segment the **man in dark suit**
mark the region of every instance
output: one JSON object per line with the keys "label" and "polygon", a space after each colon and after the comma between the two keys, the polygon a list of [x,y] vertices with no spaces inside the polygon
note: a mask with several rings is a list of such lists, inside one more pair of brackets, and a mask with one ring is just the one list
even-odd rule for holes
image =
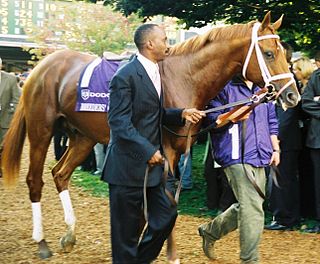
{"label": "man in dark suit", "polygon": [[[272,185],[270,197],[270,207],[274,220],[270,225],[265,226],[266,229],[271,230],[290,230],[300,223],[300,215],[299,172],[299,160],[302,148],[302,138],[300,125],[302,113],[301,104],[297,106],[284,111],[280,105],[276,105],[276,111],[279,123],[279,131],[280,149],[281,149],[279,169],[281,177],[279,179],[280,188],[273,183]],[[288,44],[284,42],[280,42],[286,51],[286,57],[291,71],[292,71],[291,62],[293,48]]]}
{"label": "man in dark suit", "polygon": [[[4,143],[3,140],[6,133],[8,129],[15,110],[19,100],[21,94],[21,90],[18,86],[16,77],[4,71],[1,71],[0,76],[0,164],[1,166],[1,159],[2,147]],[[0,57],[0,71],[2,67],[2,60]],[[0,167],[0,177],[2,176],[1,167]]]}
{"label": "man in dark suit", "polygon": [[[162,104],[162,96],[160,76],[157,62],[163,60],[168,51],[166,34],[160,26],[153,24],[144,24],[137,29],[134,36],[134,40],[139,52],[131,61],[120,69],[113,78],[110,85],[110,102],[108,116],[111,133],[111,138],[108,146],[102,180],[109,182],[112,251],[113,263],[122,264],[128,263],[133,264],[151,263],[158,255],[164,242],[174,226],[177,215],[176,206],[171,203],[165,192],[162,180],[163,166],[163,157],[161,153],[161,123],[183,125],[185,119],[194,123],[198,122],[205,114],[195,109],[163,109]],[[146,228],[141,238],[141,221],[144,196],[143,189],[146,169],[149,165],[149,171],[147,185],[147,199],[148,219]]]}
{"label": "man in dark suit", "polygon": [[314,182],[315,202],[315,210],[317,223],[314,227],[307,230],[307,232],[314,233],[320,233],[320,161],[320,119],[320,51],[318,51],[315,57],[315,61],[318,69],[314,71],[310,78],[303,94],[302,95],[302,109],[307,113],[310,118],[310,123],[308,128],[306,141],[306,145],[310,150],[310,156],[312,164],[313,178]]}

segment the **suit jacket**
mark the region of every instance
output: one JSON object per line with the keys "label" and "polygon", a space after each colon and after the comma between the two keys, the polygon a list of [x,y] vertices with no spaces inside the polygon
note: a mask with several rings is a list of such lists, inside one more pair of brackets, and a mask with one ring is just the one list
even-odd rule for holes
{"label": "suit jacket", "polygon": [[[143,187],[145,171],[148,165],[147,162],[154,154],[157,150],[161,149],[161,126],[162,122],[169,125],[184,125],[183,120],[181,118],[182,109],[163,109],[162,94],[159,99],[157,91],[144,68],[136,57],[127,64],[119,69],[111,81],[110,86],[110,101],[108,116],[109,124],[111,131],[111,138],[108,146],[104,168],[101,178],[111,184],[138,187]],[[148,186],[156,186],[162,181],[162,166],[155,166],[149,169]]]}
{"label": "suit jacket", "polygon": [[[10,74],[3,71],[1,71],[0,94],[0,128],[3,129],[8,129],[9,127],[10,122],[13,116],[16,106],[18,103],[21,93],[21,89],[18,87],[16,77]],[[2,140],[1,138],[0,141]]]}
{"label": "suit jacket", "polygon": [[320,69],[317,69],[311,76],[306,87],[304,92],[302,95],[302,107],[305,112],[309,115],[311,119],[309,125],[307,133],[306,144],[307,147],[319,149],[320,147],[320,101],[315,100],[315,97],[320,96]]}
{"label": "suit jacket", "polygon": [[302,132],[299,123],[302,118],[302,113],[301,104],[299,103],[296,107],[287,109],[288,110],[284,111],[281,106],[276,106],[277,115],[279,122],[279,133],[278,137],[280,141],[280,147],[281,151],[294,151],[302,149]]}

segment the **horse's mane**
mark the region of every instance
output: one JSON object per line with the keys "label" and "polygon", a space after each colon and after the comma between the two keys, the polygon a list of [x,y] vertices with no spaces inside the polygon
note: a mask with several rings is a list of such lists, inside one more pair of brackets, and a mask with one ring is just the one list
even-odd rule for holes
{"label": "horse's mane", "polygon": [[227,26],[216,28],[214,28],[202,35],[198,35],[183,42],[175,45],[170,49],[169,55],[180,55],[188,53],[193,53],[199,50],[208,44],[214,41],[222,40],[235,39],[241,37],[247,36],[249,31],[252,27],[255,22],[256,21],[252,21],[246,24],[236,24],[231,26]]}

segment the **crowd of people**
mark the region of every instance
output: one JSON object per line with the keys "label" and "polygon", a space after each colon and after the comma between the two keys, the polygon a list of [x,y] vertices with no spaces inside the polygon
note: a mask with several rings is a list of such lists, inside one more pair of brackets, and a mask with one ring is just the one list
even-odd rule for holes
{"label": "crowd of people", "polygon": [[[286,51],[288,66],[294,75],[302,100],[296,107],[283,111],[280,105],[272,103],[261,104],[235,123],[230,123],[222,128],[211,132],[208,141],[208,149],[204,175],[207,183],[207,202],[209,210],[216,210],[217,215],[213,220],[199,226],[198,231],[202,238],[204,254],[210,259],[215,259],[214,245],[221,237],[238,228],[240,236],[240,258],[242,263],[259,263],[258,245],[264,228],[270,230],[293,230],[299,228],[303,218],[313,218],[317,224],[303,231],[311,233],[320,233],[320,57],[320,52],[316,53],[313,61],[304,56],[292,61],[292,47],[283,41],[282,46]],[[98,143],[82,168],[102,177],[109,185],[112,251],[113,263],[151,263],[158,255],[164,242],[172,230],[177,216],[177,208],[168,197],[161,181],[163,158],[161,142],[160,117],[163,123],[184,125],[186,120],[197,124],[206,114],[196,109],[166,109],[162,107],[160,74],[158,64],[167,54],[167,40],[164,30],[156,24],[144,24],[136,30],[134,40],[139,53],[116,73],[110,84],[110,106],[108,116],[111,133],[111,141],[108,146]],[[24,79],[28,73],[17,78],[1,70],[0,83],[0,158],[3,140],[20,97]],[[260,88],[237,74],[210,103],[209,108],[223,105],[247,98],[258,92]],[[185,175],[180,175],[183,179],[183,189],[189,190],[193,189],[191,159],[185,163],[183,155],[177,169],[183,171],[183,164],[186,164]],[[56,160],[61,158],[67,146],[67,135],[62,131],[54,136]],[[147,186],[149,213],[146,229],[141,229],[141,215],[144,204],[143,187]],[[278,166],[280,174],[278,180],[279,185],[269,179],[270,165]],[[149,81],[146,87],[154,92],[152,96],[142,90],[137,72],[143,73],[143,78]],[[205,125],[215,123],[222,111],[209,114],[205,119]],[[274,221],[265,225],[265,210],[270,210]],[[148,182],[144,184],[145,168],[147,162],[150,168]],[[145,111],[146,103],[152,111]],[[267,192],[268,199],[264,200]],[[139,93],[136,97],[130,96]]]}

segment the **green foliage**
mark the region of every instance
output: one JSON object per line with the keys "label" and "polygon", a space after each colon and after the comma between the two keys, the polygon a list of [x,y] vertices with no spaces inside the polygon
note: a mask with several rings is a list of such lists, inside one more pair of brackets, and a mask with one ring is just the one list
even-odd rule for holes
{"label": "green foliage", "polygon": [[100,177],[93,175],[88,172],[83,171],[79,170],[75,170],[73,174],[72,175],[72,184],[73,184],[88,192],[94,196],[101,197],[107,197],[108,195],[108,185],[100,180]]}
{"label": "green foliage", "polygon": [[[185,214],[197,216],[212,216],[216,215],[217,211],[208,210],[206,206],[206,185],[205,180],[203,174],[204,166],[202,163],[204,155],[205,149],[205,145],[194,145],[193,148],[192,166],[192,171],[194,187],[192,190],[184,191],[180,194],[180,199],[178,209],[180,214]],[[108,197],[108,188],[106,183],[101,181],[99,177],[93,175],[88,172],[86,172],[79,170],[75,170],[72,176],[72,184],[77,186],[95,196],[102,197]]]}
{"label": "green foliage", "polygon": [[104,2],[113,6],[124,14],[128,15],[136,13],[143,17],[147,17],[157,15],[162,15],[176,17],[181,20],[185,24],[187,28],[191,26],[202,26],[212,22],[223,21],[227,23],[243,23],[257,19],[261,20],[268,11],[272,11],[272,16],[277,19],[284,13],[283,23],[279,33],[283,39],[292,45],[296,50],[300,50],[313,53],[316,50],[320,50],[320,45],[319,41],[320,37],[320,9],[319,0],[293,0],[289,1],[277,0],[267,0],[263,1],[249,0],[184,0],[180,1],[162,0],[155,1],[135,0],[107,0]]}
{"label": "green foliage", "polygon": [[101,56],[104,51],[111,51],[115,53],[120,53],[124,51],[128,43],[131,43],[134,30],[140,22],[139,16],[133,15],[125,18],[121,13],[113,11],[111,7],[83,2],[71,2],[56,1],[57,9],[51,12],[42,27],[35,27],[27,32],[30,39],[40,45],[39,51],[31,51],[36,55],[46,54],[51,52],[60,46],[66,46],[71,49],[86,52],[90,52]]}
{"label": "green foliage", "polygon": [[198,216],[215,216],[217,213],[217,211],[209,210],[206,205],[206,182],[204,176],[204,166],[203,162],[205,154],[205,145],[201,145],[195,144],[192,150],[192,171],[193,189],[189,190],[183,190],[180,195],[179,205],[178,206],[179,214],[184,214]]}

